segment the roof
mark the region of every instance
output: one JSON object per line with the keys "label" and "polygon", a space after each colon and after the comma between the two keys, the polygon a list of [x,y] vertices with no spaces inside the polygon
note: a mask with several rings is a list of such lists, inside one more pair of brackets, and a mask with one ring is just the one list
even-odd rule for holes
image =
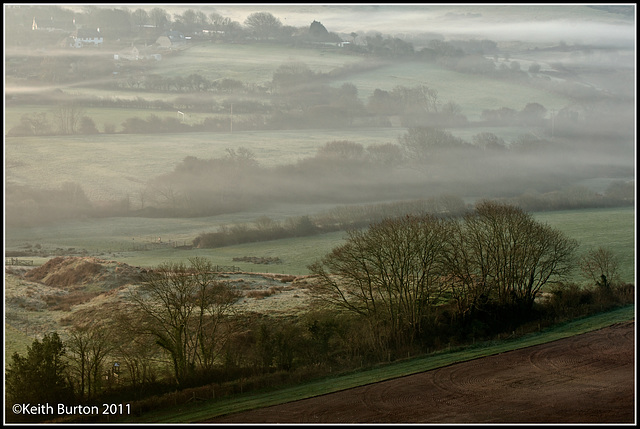
{"label": "roof", "polygon": [[102,37],[101,33],[97,30],[93,29],[86,29],[82,28],[77,30],[76,33],[75,37],[78,38],[84,39],[95,38],[102,38]]}

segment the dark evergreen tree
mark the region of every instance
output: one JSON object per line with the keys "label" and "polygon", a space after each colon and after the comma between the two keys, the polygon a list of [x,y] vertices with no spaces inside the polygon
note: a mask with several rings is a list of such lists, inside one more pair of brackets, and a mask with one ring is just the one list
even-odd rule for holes
{"label": "dark evergreen tree", "polygon": [[43,336],[42,341],[35,340],[27,350],[27,357],[14,353],[6,373],[6,391],[8,403],[25,403],[38,404],[69,403],[73,398],[73,389],[66,376],[67,363],[64,358],[65,352],[65,346],[56,332]]}
{"label": "dark evergreen tree", "polygon": [[329,33],[325,27],[319,22],[314,20],[311,24],[309,28],[309,34],[314,38],[320,39],[321,40],[325,38],[329,35]]}

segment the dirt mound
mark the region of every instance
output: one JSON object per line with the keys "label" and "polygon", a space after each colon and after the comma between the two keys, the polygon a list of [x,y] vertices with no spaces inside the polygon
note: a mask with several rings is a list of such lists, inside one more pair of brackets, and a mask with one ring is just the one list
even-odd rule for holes
{"label": "dirt mound", "polygon": [[93,257],[55,257],[44,264],[29,271],[24,277],[29,280],[56,287],[66,287],[78,285],[87,285],[91,284],[105,287],[109,289],[134,282],[139,276],[140,269],[128,265],[120,262],[103,260]]}

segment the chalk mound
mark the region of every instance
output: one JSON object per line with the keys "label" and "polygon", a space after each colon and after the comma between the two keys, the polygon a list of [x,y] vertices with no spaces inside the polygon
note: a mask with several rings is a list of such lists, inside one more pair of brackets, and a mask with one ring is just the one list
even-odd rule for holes
{"label": "chalk mound", "polygon": [[44,264],[27,272],[24,277],[29,280],[56,287],[66,287],[80,285],[96,285],[106,289],[112,289],[126,284],[135,283],[139,277],[141,270],[140,268],[130,266],[121,262],[100,259],[93,257],[55,257]]}

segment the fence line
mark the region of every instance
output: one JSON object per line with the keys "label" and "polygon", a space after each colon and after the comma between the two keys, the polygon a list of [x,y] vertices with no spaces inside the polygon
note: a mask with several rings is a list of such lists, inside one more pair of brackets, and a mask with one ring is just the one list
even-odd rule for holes
{"label": "fence line", "polygon": [[11,257],[13,258],[5,259],[5,265],[28,266],[32,266],[33,264],[33,260],[23,260],[16,258]]}

